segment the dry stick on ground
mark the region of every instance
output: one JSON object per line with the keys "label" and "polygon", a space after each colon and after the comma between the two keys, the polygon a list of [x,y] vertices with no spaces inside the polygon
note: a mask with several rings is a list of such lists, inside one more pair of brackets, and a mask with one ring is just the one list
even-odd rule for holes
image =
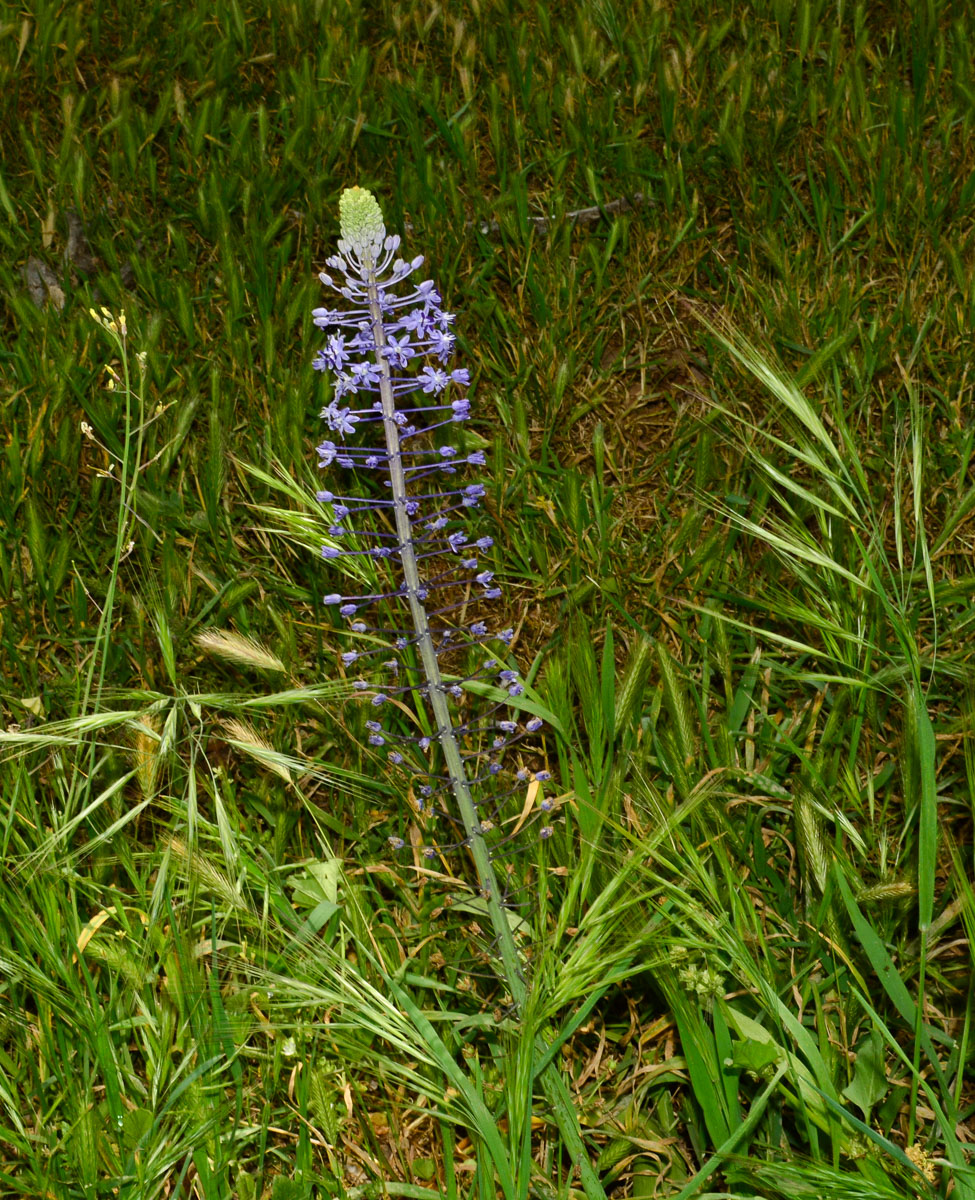
{"label": "dry stick on ground", "polygon": [[[631,210],[649,200],[643,193],[638,192],[629,197],[624,196],[604,204],[571,211],[565,214],[565,219],[571,224],[593,223],[603,216],[626,212]],[[499,232],[502,227],[498,221],[482,222],[469,220],[465,222],[465,228],[477,227],[482,234],[486,235]],[[558,217],[554,214],[547,216],[528,217],[528,223],[540,231],[545,231]],[[404,222],[405,233],[412,233],[414,228],[411,222]]]}

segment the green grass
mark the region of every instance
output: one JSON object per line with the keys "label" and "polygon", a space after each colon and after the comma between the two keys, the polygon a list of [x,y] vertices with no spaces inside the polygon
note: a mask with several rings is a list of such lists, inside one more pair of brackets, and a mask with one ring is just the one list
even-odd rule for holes
{"label": "green grass", "polygon": [[[579,1133],[595,1186],[614,1198],[975,1197],[972,1064],[975,739],[972,387],[975,29],[966,5],[795,2],[526,4],[492,0],[457,7],[319,0],[127,6],[33,1],[0,19],[0,289],[0,1195],[32,1197],[544,1197],[582,1194],[563,1136]],[[542,752],[556,779],[554,837],[518,847],[532,993],[520,1027],[511,1027],[465,863],[390,857],[388,836],[419,834],[399,781],[369,754],[324,595],[337,568],[321,561],[314,452],[327,385],[312,370],[320,271],[337,235],[337,197],[354,182],[373,189],[410,254],[423,253],[445,296],[475,383],[472,435],[489,449],[488,504],[515,655],[551,721]],[[574,222],[572,212],[641,194],[632,209]],[[34,259],[56,284],[40,308],[28,294]],[[563,1099],[541,1087],[547,1061],[555,1062]],[[68,233],[79,215],[92,257]]]}

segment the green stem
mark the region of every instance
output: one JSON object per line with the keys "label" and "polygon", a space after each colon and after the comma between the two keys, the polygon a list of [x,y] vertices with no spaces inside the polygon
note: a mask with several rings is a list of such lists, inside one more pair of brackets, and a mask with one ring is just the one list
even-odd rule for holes
{"label": "green stem", "polygon": [[[115,342],[120,352],[123,374],[122,384],[125,398],[125,418],[114,553],[106,587],[106,593],[95,635],[92,661],[85,680],[80,716],[87,715],[90,703],[96,713],[100,708],[107,666],[107,646],[110,639],[119,568],[134,521],[134,506],[144,432],[141,387],[139,397],[139,418],[133,454],[132,421],[132,383],[129,365],[126,336],[121,327],[118,331],[102,322],[103,326]],[[82,779],[80,764],[76,759],[68,792],[65,815],[71,816],[74,797]],[[89,747],[87,767],[83,777],[90,780],[95,766],[96,743],[93,739]]]}

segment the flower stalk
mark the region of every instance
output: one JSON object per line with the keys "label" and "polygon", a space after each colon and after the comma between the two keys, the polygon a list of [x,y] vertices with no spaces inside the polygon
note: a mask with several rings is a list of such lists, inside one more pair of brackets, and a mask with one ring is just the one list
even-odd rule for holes
{"label": "flower stalk", "polygon": [[[529,983],[495,865],[505,843],[495,819],[504,800],[530,777],[521,767],[509,792],[497,791],[505,750],[543,725],[536,717],[520,725],[494,708],[476,722],[457,719],[449,701],[463,697],[463,681],[491,679],[513,699],[524,691],[516,672],[490,657],[472,674],[459,677],[443,668],[447,656],[483,651],[489,628],[481,619],[465,624],[471,592],[480,586],[482,601],[500,597],[491,571],[480,568],[476,553],[493,545],[489,536],[472,540],[463,529],[463,516],[478,506],[485,489],[477,483],[454,489],[447,482],[462,465],[484,466],[484,454],[443,443],[445,435],[470,417],[469,399],[446,400],[447,388],[468,385],[468,371],[444,369],[454,349],[453,315],[445,313],[431,280],[403,292],[402,287],[424,261],[394,258],[401,239],[387,235],[379,207],[370,192],[354,187],[341,195],[339,254],[327,260],[330,268],[344,272],[341,284],[324,272],[320,279],[347,301],[343,310],[315,309],[315,324],[332,332],[313,365],[333,375],[333,398],[321,414],[339,441],[325,440],[318,448],[321,467],[339,466],[380,475],[382,498],[319,492],[319,500],[332,506],[331,542],[322,547],[325,559],[349,558],[354,572],[363,556],[392,567],[392,590],[350,596],[331,593],[324,600],[350,622],[350,633],[391,640],[382,650],[348,650],[341,657],[347,667],[366,659],[387,676],[378,686],[362,678],[353,685],[370,696],[380,717],[389,698],[406,692],[428,705],[434,737],[410,738],[376,720],[367,721],[370,745],[388,748],[388,760],[424,779],[418,805],[431,820],[441,817],[463,832],[459,845],[470,851],[491,925],[502,979],[511,996],[513,1016],[534,1045],[536,1058],[547,1062],[540,1077],[564,1141],[590,1200],[603,1200],[605,1195],[586,1153],[569,1094],[547,1047],[528,1027]],[[371,626],[362,618],[376,605],[387,611],[401,598],[409,612],[408,628]],[[347,437],[378,424],[383,442],[370,447],[348,445]],[[430,771],[426,755],[438,743],[445,772]],[[433,860],[445,847],[428,844],[422,854]],[[508,629],[493,636],[507,647],[514,633]],[[541,797],[535,816],[540,820],[551,806]],[[539,837],[550,836],[552,826],[542,825]],[[389,842],[401,849],[405,842],[394,836]],[[388,648],[391,659],[375,662]]]}
{"label": "flower stalk", "polygon": [[[484,622],[476,622],[467,630],[431,623],[430,600],[451,589],[481,583],[486,600],[499,596],[490,571],[479,571],[476,557],[457,558],[492,544],[488,537],[472,543],[459,524],[459,513],[476,507],[485,489],[474,484],[453,492],[428,486],[441,475],[454,475],[459,462],[484,463],[480,452],[462,458],[454,446],[414,449],[418,420],[432,415],[446,417],[432,427],[460,424],[470,413],[467,399],[432,405],[413,399],[418,393],[437,397],[452,383],[467,384],[469,373],[427,365],[417,372],[417,362],[431,356],[445,363],[453,352],[452,316],[443,312],[431,282],[424,283],[403,299],[393,290],[422,264],[422,257],[409,264],[392,259],[400,239],[387,236],[379,208],[371,194],[357,187],[346,191],[340,202],[342,221],[341,254],[328,263],[345,271],[345,285],[338,288],[326,274],[321,279],[360,306],[344,314],[315,309],[316,323],[356,329],[354,338],[334,334],[314,364],[335,374],[335,396],[322,415],[343,441],[362,424],[382,423],[383,445],[365,450],[325,442],[318,448],[323,467],[337,463],[382,472],[389,498],[374,502],[320,493],[338,519],[329,531],[340,544],[323,548],[326,558],[361,555],[398,561],[400,585],[394,592],[352,597],[333,594],[325,598],[345,616],[356,617],[375,602],[402,597],[410,613],[410,628],[395,639],[394,649],[414,648],[422,668],[422,682],[378,690],[371,702],[380,709],[393,691],[417,691],[427,700],[446,771],[440,779],[453,795],[464,844],[470,851],[515,1010],[521,1013],[527,993],[524,968],[506,912],[486,834],[494,829],[494,822],[482,819],[468,767],[482,755],[465,753],[460,742],[470,728],[456,726],[447,696],[460,694],[459,684],[445,681],[440,656],[459,647],[458,633],[473,647],[487,632]],[[491,659],[478,674],[493,672],[513,697],[523,690],[515,674]],[[491,751],[502,751],[518,732],[514,722],[502,721]],[[391,733],[376,721],[369,723],[374,746],[387,745]],[[341,522],[368,515],[387,528],[349,528]],[[367,544],[366,549],[340,549],[342,538],[351,533]],[[363,406],[338,407],[345,395],[367,396]],[[488,777],[500,773],[500,753],[488,766]],[[342,657],[349,666],[365,655],[353,650]],[[448,604],[433,613],[444,620],[456,605]],[[445,570],[430,576],[431,563],[445,561]],[[389,756],[398,765],[405,757],[396,749]],[[366,632],[362,621],[353,621],[352,632]],[[534,732],[542,722],[528,721],[525,732]],[[398,319],[395,312],[404,306],[410,311]]]}

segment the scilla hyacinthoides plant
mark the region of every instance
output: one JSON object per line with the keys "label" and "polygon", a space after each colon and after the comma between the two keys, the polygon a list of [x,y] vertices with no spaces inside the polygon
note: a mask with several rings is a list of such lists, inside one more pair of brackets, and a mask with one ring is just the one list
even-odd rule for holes
{"label": "scilla hyacinthoides plant", "polygon": [[[317,499],[332,506],[331,541],[322,548],[325,559],[366,557],[388,567],[388,590],[362,595],[327,594],[325,603],[336,608],[360,641],[341,655],[345,667],[368,671],[355,682],[376,712],[367,723],[370,744],[385,751],[390,763],[413,774],[417,808],[429,820],[428,831],[447,828],[449,837],[423,846],[423,855],[432,861],[448,850],[466,846],[472,856],[482,896],[492,912],[507,984],[519,1009],[525,980],[503,909],[505,899],[493,862],[501,844],[499,787],[503,752],[515,741],[543,725],[537,717],[520,726],[497,704],[475,721],[458,719],[456,705],[471,679],[486,679],[515,699],[524,691],[516,672],[494,657],[483,657],[489,624],[470,615],[477,601],[497,600],[502,593],[477,556],[491,548],[491,537],[471,538],[463,522],[485,495],[481,483],[453,483],[462,466],[484,466],[483,451],[464,452],[442,438],[470,417],[468,397],[449,398],[451,389],[467,389],[469,371],[446,368],[454,352],[453,315],[444,311],[432,281],[403,286],[425,261],[394,258],[401,239],[387,235],[379,207],[371,192],[353,187],[340,198],[340,254],[328,260],[330,269],[344,272],[341,284],[325,273],[320,278],[347,301],[344,309],[314,309],[315,324],[332,332],[313,365],[333,375],[333,397],[321,414],[333,436],[317,446],[321,468],[351,468],[380,477],[382,493],[369,498],[322,490]],[[411,694],[428,711],[430,735],[413,738],[394,731],[384,719],[390,700]],[[446,667],[477,651],[483,655],[473,674],[459,676]],[[382,434],[378,444],[356,446],[345,443],[363,429]],[[396,603],[401,603],[410,622],[404,628],[371,622],[396,620]],[[514,631],[498,631],[496,641],[507,647]],[[403,839],[392,836],[393,848],[403,848]],[[431,759],[438,745],[443,766]],[[515,783],[528,778],[522,768]]]}
{"label": "scilla hyacinthoides plant", "polygon": [[[367,723],[370,743],[413,777],[412,790],[432,838],[422,851],[432,861],[451,848],[469,850],[492,927],[501,977],[511,996],[514,1025],[523,1018],[530,987],[508,914],[507,878],[502,888],[495,865],[506,844],[500,810],[506,797],[502,757],[512,744],[542,727],[537,716],[521,722],[504,705],[493,702],[475,720],[461,713],[466,685],[476,680],[501,696],[516,700],[524,691],[517,672],[483,648],[489,639],[489,624],[476,613],[481,603],[500,597],[492,572],[477,557],[493,545],[490,537],[472,538],[464,522],[485,496],[482,484],[456,480],[462,467],[483,467],[483,452],[464,450],[464,438],[451,438],[469,418],[468,370],[448,367],[454,351],[453,315],[445,312],[433,281],[413,282],[423,257],[407,262],[397,256],[401,238],[387,233],[373,194],[356,186],[341,195],[339,253],[326,262],[342,279],[323,273],[320,280],[343,299],[343,307],[314,309],[314,321],[329,334],[313,365],[333,376],[332,398],[322,413],[330,434],[318,447],[321,468],[354,470],[363,483],[371,476],[377,483],[361,495],[341,484],[317,494],[333,513],[324,558],[345,561],[346,577],[384,580],[369,594],[328,594],[324,601],[346,620],[354,640],[342,655],[344,666],[363,672],[355,685],[373,710]],[[604,1195],[586,1154],[563,1080],[551,1065],[541,1075],[566,1145],[591,1198]],[[413,737],[398,731],[386,712],[412,697],[425,735]],[[550,836],[544,798],[537,813],[539,837]],[[515,773],[514,788],[524,789],[530,774],[524,768]],[[494,640],[507,648],[513,631],[501,630]],[[365,559],[377,568],[375,575],[357,569]],[[396,850],[405,844],[395,834],[390,840]],[[355,442],[365,432],[368,445]]]}

